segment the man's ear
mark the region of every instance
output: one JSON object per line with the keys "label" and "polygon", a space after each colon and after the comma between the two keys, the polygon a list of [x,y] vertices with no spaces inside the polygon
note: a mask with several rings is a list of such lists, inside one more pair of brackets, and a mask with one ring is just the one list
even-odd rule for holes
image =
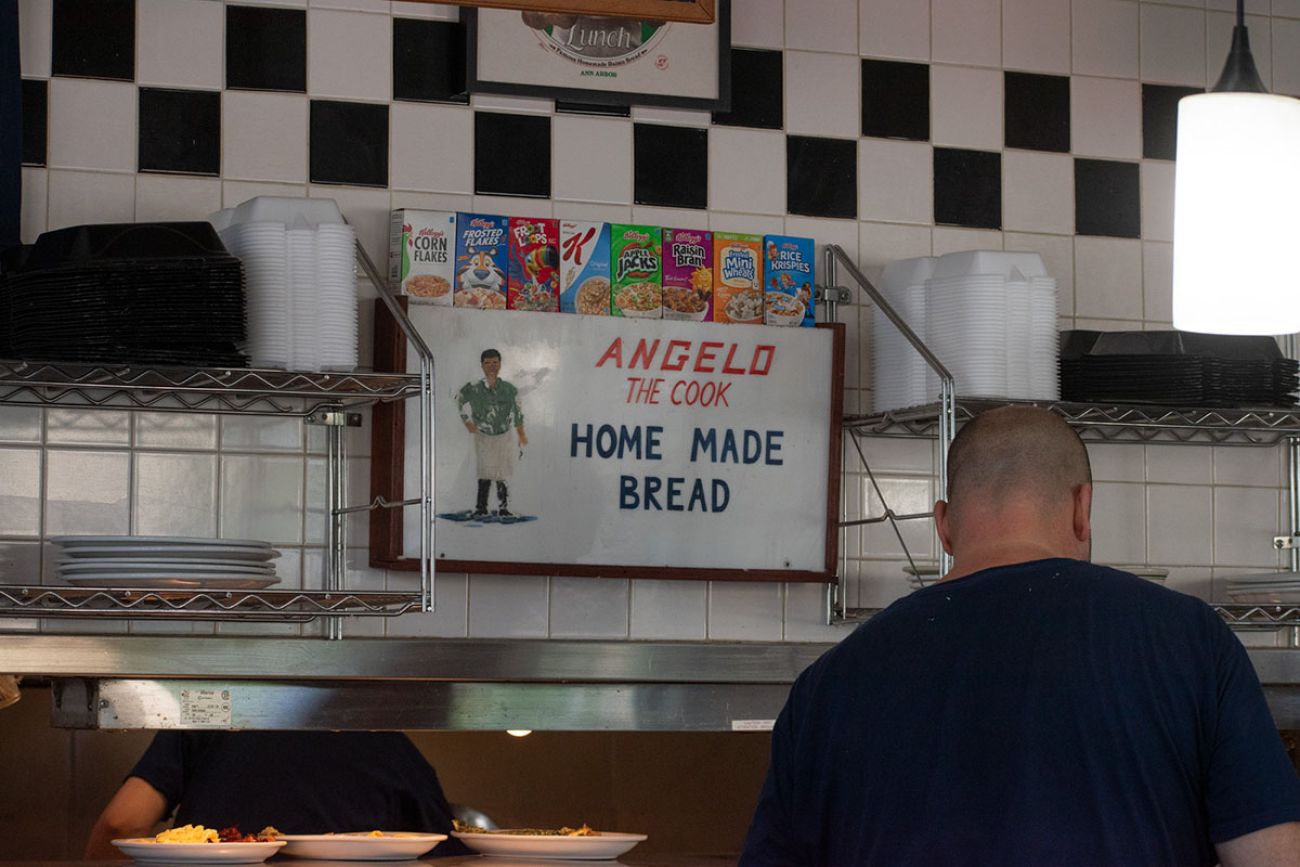
{"label": "man's ear", "polygon": [[951,540],[951,534],[949,504],[943,500],[937,500],[934,507],[934,514],[937,531],[944,551],[951,555],[953,552]]}
{"label": "man's ear", "polygon": [[1089,542],[1091,538],[1091,520],[1090,516],[1093,492],[1093,486],[1088,482],[1077,487],[1073,494],[1073,533],[1078,542]]}

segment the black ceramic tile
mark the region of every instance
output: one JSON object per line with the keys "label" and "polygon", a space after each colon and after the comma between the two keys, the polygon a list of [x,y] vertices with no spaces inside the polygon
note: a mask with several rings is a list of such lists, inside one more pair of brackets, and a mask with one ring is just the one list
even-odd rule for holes
{"label": "black ceramic tile", "polygon": [[1070,152],[1070,77],[1016,72],[1004,72],[1004,142],[1006,147],[1066,153]]}
{"label": "black ceramic tile", "polygon": [[634,200],[635,204],[703,209],[708,206],[708,129],[647,124],[634,124]]}
{"label": "black ceramic tile", "polygon": [[130,80],[135,78],[135,0],[54,0],[52,8],[52,71],[54,75]]}
{"label": "black ceramic tile", "polygon": [[934,216],[936,224],[991,229],[1001,229],[1002,212],[1001,153],[937,147],[934,150]]}
{"label": "black ceramic tile", "polygon": [[152,171],[212,175],[220,174],[220,145],[221,125],[220,94],[215,91],[203,91],[139,88],[138,165],[141,172]]}
{"label": "black ceramic tile", "polygon": [[557,100],[555,104],[556,113],[618,117],[630,117],[630,107],[622,105],[607,105],[595,103],[577,102]]}
{"label": "black ceramic tile", "polygon": [[1205,92],[1204,89],[1143,83],[1142,88],[1142,115],[1143,157],[1150,159],[1174,160],[1176,156],[1177,103],[1183,97]]}
{"label": "black ceramic tile", "polygon": [[475,142],[474,187],[476,193],[546,198],[551,194],[551,124],[548,116],[475,112]]}
{"label": "black ceramic tile", "polygon": [[1075,158],[1076,233],[1080,235],[1093,235],[1132,238],[1140,238],[1140,176],[1138,163]]}
{"label": "black ceramic tile", "polygon": [[309,148],[310,178],[312,182],[375,186],[386,187],[388,182],[389,126],[388,105],[312,99],[310,109],[310,143]]}
{"label": "black ceramic tile", "polygon": [[22,161],[23,165],[45,166],[47,161],[48,97],[48,86],[45,80],[23,79],[21,92],[22,100]]}
{"label": "black ceramic tile", "polygon": [[230,5],[226,9],[226,87],[237,89],[306,92],[306,14],[304,10]]}
{"label": "black ceramic tile", "polygon": [[729,111],[712,113],[715,124],[772,129],[781,129],[783,125],[783,53],[779,51],[733,48],[730,53],[731,106]]}
{"label": "black ceramic tile", "polygon": [[[787,136],[787,212],[793,214],[822,217],[857,218],[857,141],[849,140],[799,136]],[[763,183],[763,178],[755,178],[754,183]]]}
{"label": "black ceramic tile", "polygon": [[397,100],[430,101],[467,103],[465,42],[466,38],[464,26],[460,23],[394,17],[392,35],[393,98]]}
{"label": "black ceramic tile", "polygon": [[863,136],[923,141],[930,138],[930,81],[928,64],[863,59],[861,67],[861,127]]}

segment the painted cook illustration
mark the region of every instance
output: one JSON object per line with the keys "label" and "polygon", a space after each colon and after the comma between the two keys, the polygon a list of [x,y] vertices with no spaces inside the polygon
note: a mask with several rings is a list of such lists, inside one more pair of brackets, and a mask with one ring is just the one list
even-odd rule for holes
{"label": "painted cook illustration", "polygon": [[475,520],[489,518],[488,501],[492,482],[496,483],[498,507],[494,515],[500,518],[514,518],[508,507],[508,483],[513,469],[516,445],[511,430],[517,435],[520,450],[528,443],[516,387],[500,377],[502,359],[499,350],[490,347],[482,352],[480,359],[484,375],[482,379],[466,383],[458,392],[456,400],[460,416],[467,430],[474,436],[477,467],[477,498],[475,508],[468,518]]}

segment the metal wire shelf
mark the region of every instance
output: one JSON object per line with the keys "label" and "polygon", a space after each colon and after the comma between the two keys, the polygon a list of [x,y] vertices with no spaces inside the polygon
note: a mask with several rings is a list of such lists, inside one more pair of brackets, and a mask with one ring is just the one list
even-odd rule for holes
{"label": "metal wire shelf", "polygon": [[17,585],[0,585],[0,617],[73,618],[91,616],[99,618],[130,618],[288,622],[306,622],[321,616],[395,616],[419,609],[421,601],[419,593],[323,591],[203,591],[156,589],[125,589],[86,587],[52,587]]}

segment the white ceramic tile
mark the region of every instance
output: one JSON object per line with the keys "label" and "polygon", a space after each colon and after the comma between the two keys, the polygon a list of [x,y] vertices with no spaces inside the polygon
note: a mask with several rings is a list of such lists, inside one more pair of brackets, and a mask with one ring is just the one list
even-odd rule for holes
{"label": "white ceramic tile", "polygon": [[397,102],[390,106],[391,142],[390,185],[396,189],[437,191],[468,194],[472,192],[473,162],[473,113],[466,107]]}
{"label": "white ceramic tile", "polygon": [[743,47],[782,49],[784,42],[784,0],[731,0],[731,41],[734,46]]}
{"label": "white ceramic tile", "polygon": [[303,435],[304,425],[300,419],[290,418],[268,418],[245,416],[226,416],[221,419],[221,449],[238,451],[301,451],[303,447]]}
{"label": "white ceramic tile", "polygon": [[1142,161],[1140,169],[1142,235],[1144,239],[1154,241],[1173,241],[1174,163],[1167,161]]}
{"label": "white ceramic tile", "polygon": [[1073,155],[1136,160],[1142,156],[1141,109],[1141,89],[1138,81],[1106,78],[1076,76],[1071,79],[1071,142]]}
{"label": "white ceramic tile", "polygon": [[469,602],[468,633],[471,638],[546,638],[548,625],[548,578],[532,576],[495,575],[471,574],[469,578]]}
{"label": "white ceramic tile", "polygon": [[826,620],[826,595],[828,585],[817,583],[786,584],[783,640],[797,642],[835,642],[843,638],[852,630],[852,626],[845,624],[827,625]]}
{"label": "white ceramic tile", "polygon": [[1149,482],[1157,483],[1197,485],[1208,485],[1213,483],[1213,472],[1212,449],[1207,446],[1191,446],[1147,445],[1146,450],[1146,477]]}
{"label": "white ceramic tile", "polygon": [[704,640],[707,636],[708,582],[635,579],[631,582],[631,612],[628,637],[635,639],[678,640]]}
{"label": "white ceramic tile", "polygon": [[[468,636],[468,608],[467,604],[468,576],[463,573],[437,573],[434,577],[434,611],[426,613],[420,612],[403,615],[389,621],[387,631],[388,637],[446,637],[463,638]],[[419,588],[419,573],[392,571],[388,577],[388,590],[396,592],[417,592]]]}
{"label": "white ceramic tile", "polygon": [[136,139],[137,89],[132,83],[87,79],[55,78],[50,80],[48,97],[49,113],[47,164],[52,168],[68,168],[133,172],[136,167]]}
{"label": "white ceramic tile", "polygon": [[789,49],[858,54],[858,0],[785,0],[785,47]]}
{"label": "white ceramic tile", "polygon": [[[307,194],[310,198],[322,198],[334,200],[355,231],[358,241],[376,264],[386,262],[389,238],[390,197],[387,189],[379,189],[333,185],[310,185]],[[366,282],[362,279],[361,287],[363,294]]]}
{"label": "white ceramic tile", "polygon": [[39,442],[41,437],[42,411],[39,407],[0,406],[0,442],[33,443]]}
{"label": "white ceramic tile", "polygon": [[138,0],[136,22],[137,66],[136,81],[142,85],[206,89],[219,89],[223,86],[224,4],[201,0]]}
{"label": "white ceramic tile", "polygon": [[859,0],[859,50],[862,55],[871,57],[926,61],[930,60],[930,37],[931,25],[930,4],[918,2],[900,3],[895,0]]}
{"label": "white ceramic tile", "polygon": [[630,203],[632,199],[632,125],[621,119],[568,116],[556,116],[552,122],[552,194],[555,198],[606,203]]}
{"label": "white ceramic tile", "polygon": [[1047,73],[1070,74],[1070,0],[1002,0],[1002,61],[1005,68]]}
{"label": "white ceramic tile", "polygon": [[1128,239],[1099,238],[1079,236],[1075,239],[1076,295],[1075,309],[1078,316],[1102,318],[1141,319],[1143,310],[1142,275],[1142,250],[1140,241]]}
{"label": "white ceramic tile", "polygon": [[1074,307],[1074,238],[1055,235],[1018,233],[1006,232],[1003,247],[1009,251],[1030,251],[1039,253],[1043,260],[1047,273],[1057,281],[1057,309],[1060,314],[1072,315]]}
{"label": "white ceramic tile", "polygon": [[[1180,0],[1182,5],[1197,6],[1203,6],[1208,9],[1235,12],[1237,5],[1237,0],[1203,0]],[[1277,6],[1277,0],[1246,0],[1243,7],[1248,16],[1257,15],[1269,16],[1271,7]],[[1148,2],[1158,2],[1158,0],[1148,0]],[[1274,10],[1271,14],[1280,14]]]}
{"label": "white ceramic tile", "polygon": [[931,91],[931,141],[936,145],[999,151],[1003,144],[1003,74],[1000,70],[940,65],[930,67]]}
{"label": "white ceramic tile", "polygon": [[48,229],[52,230],[80,224],[104,222],[131,222],[134,218],[135,174],[51,170],[49,174]]}
{"label": "white ceramic tile", "polygon": [[1213,489],[1208,486],[1172,485],[1150,485],[1147,489],[1148,531],[1148,562],[1183,565],[1208,565],[1212,559],[1213,516],[1212,495]]}
{"label": "white ceramic tile", "polygon": [[866,222],[860,222],[859,243],[859,266],[870,279],[878,280],[885,265],[897,259],[932,255],[932,230],[930,226],[911,226],[880,222]]}
{"label": "white ceramic tile", "polygon": [[1088,443],[1087,447],[1094,481],[1141,482],[1145,477],[1145,456],[1143,448],[1135,444]]}
{"label": "white ceramic tile", "polygon": [[199,449],[214,449],[217,445],[217,417],[212,415],[181,413],[158,413],[140,412],[135,415],[135,445],[143,447],[190,450]]}
{"label": "white ceramic tile", "polygon": [[394,0],[391,4],[392,16],[397,17],[426,18],[453,22],[459,20],[459,7],[454,5],[419,2],[403,2],[403,0]]}
{"label": "white ceramic tile", "polygon": [[596,639],[601,638],[627,638],[629,630],[629,583],[628,579],[563,577],[551,579],[550,600],[550,638]]}
{"label": "white ceramic tile", "polygon": [[1146,551],[1146,505],[1144,501],[1145,485],[1099,482],[1094,485],[1094,498],[1092,512],[1093,542],[1092,557],[1095,562],[1144,563]]}
{"label": "white ceramic tile", "polygon": [[51,74],[52,18],[52,0],[18,0],[20,72],[23,77],[32,78],[48,78]]}
{"label": "white ceramic tile", "polygon": [[867,561],[862,564],[862,569],[858,590],[858,605],[865,608],[884,608],[901,598],[910,594],[913,590],[903,569],[906,561]]}
{"label": "white ceramic tile", "polygon": [[1270,12],[1273,17],[1300,18],[1300,0],[1272,0]]}
{"label": "white ceramic tile", "polygon": [[22,243],[29,244],[34,243],[39,235],[46,230],[48,207],[48,171],[42,168],[24,167],[21,170],[21,194],[22,198],[20,214],[21,238]]}
{"label": "white ceramic tile", "polygon": [[1175,566],[1169,569],[1169,574],[1163,584],[1167,589],[1194,596],[1205,601],[1212,599],[1212,570],[1199,565],[1192,567],[1181,567]]}
{"label": "white ceramic tile", "polygon": [[999,250],[1004,248],[1003,232],[996,231],[959,228],[944,226],[935,226],[933,233],[933,255],[940,256],[948,253],[972,250]]}
{"label": "white ceramic tile", "polygon": [[[307,177],[308,131],[309,104],[306,95],[236,91],[225,91],[222,96],[223,121],[222,130],[223,178],[304,183]],[[303,195],[300,187],[293,195]]]}
{"label": "white ceramic tile", "polygon": [[[699,209],[665,208],[646,206],[632,206],[628,215],[632,223],[638,225],[655,225],[663,227],[705,230],[709,229],[709,212]],[[562,213],[567,220],[573,212],[567,205],[561,210],[557,202],[557,212]],[[584,219],[578,216],[573,216],[574,219]]]}
{"label": "white ceramic tile", "polygon": [[1143,280],[1144,318],[1161,322],[1172,321],[1172,244],[1159,242],[1145,242],[1143,246]]}
{"label": "white ceramic tile", "polygon": [[133,532],[143,535],[171,535],[201,537],[211,537],[217,533],[217,456],[212,454],[179,454],[144,453],[135,455]]}
{"label": "white ceramic tile", "polygon": [[1214,492],[1214,564],[1221,565],[1275,567],[1278,561],[1278,554],[1272,547],[1272,538],[1283,530],[1278,507],[1278,492],[1272,489],[1225,487],[1215,487]]}
{"label": "white ceramic tile", "polygon": [[206,221],[209,215],[221,208],[221,181],[217,178],[203,178],[154,174],[139,174],[136,183],[136,219],[141,222],[154,221]]}
{"label": "white ceramic tile", "polygon": [[30,584],[34,585],[41,583],[41,566],[42,546],[40,542],[5,541],[0,543],[0,583]]}
{"label": "white ceramic tile", "polygon": [[933,149],[928,143],[896,141],[866,138],[859,141],[859,158],[858,173],[859,195],[858,216],[864,220],[928,224],[933,221]]}
{"label": "white ceramic tile", "polygon": [[0,448],[0,479],[4,480],[0,488],[0,536],[37,536],[40,532],[40,508],[42,451],[34,448]]}
{"label": "white ceramic tile", "polygon": [[479,93],[471,95],[471,105],[473,109],[481,111],[498,111],[516,114],[552,114],[554,110],[554,101],[550,99],[545,99],[533,97],[519,97],[494,94]]}
{"label": "white ceramic tile", "polygon": [[1074,159],[1068,155],[1014,150],[1008,150],[1002,155],[1003,211],[1003,226],[1008,230],[1069,235],[1074,232]]}
{"label": "white ceramic tile", "polygon": [[393,190],[391,197],[391,205],[392,209],[405,208],[432,210],[469,211],[473,206],[473,195],[463,194],[439,193],[427,193]]}
{"label": "white ceramic tile", "polygon": [[51,409],[47,413],[47,442],[58,444],[128,445],[130,441],[130,417],[128,413],[93,410]]}
{"label": "white ceramic tile", "polygon": [[854,262],[858,262],[859,224],[852,221],[814,218],[790,215],[785,218],[785,234],[814,239],[814,272],[819,282],[824,280],[824,255],[827,244],[838,244]]}
{"label": "white ceramic tile", "polygon": [[1272,20],[1271,41],[1273,90],[1277,93],[1291,95],[1300,95],[1300,20],[1293,20],[1276,18]]}
{"label": "white ceramic tile", "polygon": [[1201,86],[1204,82],[1206,45],[1205,14],[1200,10],[1143,3],[1140,15],[1141,41],[1141,55],[1140,73],[1143,81]]}
{"label": "white ceramic tile", "polygon": [[[933,475],[935,467],[934,457],[935,447],[930,441],[866,437],[859,438],[863,453],[873,472],[878,473]],[[850,443],[849,452],[857,454]]]}
{"label": "white ceramic tile", "polygon": [[309,0],[309,6],[313,9],[331,9],[382,14],[387,15],[391,13],[393,4],[387,0]]}
{"label": "white ceramic tile", "polygon": [[715,127],[709,133],[709,205],[711,209],[763,214],[784,214],[786,209],[786,166],[785,135],[778,131]]}
{"label": "white ceramic tile", "polygon": [[1002,60],[1000,0],[931,0],[932,30],[931,52],[933,61],[969,65],[1000,67]]}
{"label": "white ceramic tile", "polygon": [[297,457],[260,455],[223,455],[221,459],[221,516],[220,535],[225,538],[259,539],[279,544],[298,544],[302,538],[303,460]]}
{"label": "white ceramic tile", "polygon": [[[382,569],[371,569],[366,566],[350,563],[346,565],[343,585],[348,591],[381,592],[386,589],[386,571]],[[347,617],[343,622],[343,633],[345,637],[382,637],[385,633],[385,618],[364,616]],[[304,564],[310,563],[314,557],[319,557],[323,560],[323,553],[308,548],[304,558]]]}
{"label": "white ceramic tile", "polygon": [[709,582],[709,613],[708,634],[709,640],[775,641],[781,639],[782,585],[774,582],[718,582]]}
{"label": "white ceramic tile", "polygon": [[849,138],[858,138],[861,128],[861,64],[857,55],[840,55],[817,51],[786,51],[784,57],[784,119],[786,133]]}
{"label": "white ceramic tile", "polygon": [[313,8],[307,14],[307,90],[312,98],[326,98],[389,101],[391,94],[392,69],[391,62],[392,33],[391,20],[388,16]]}
{"label": "white ceramic tile", "polygon": [[1281,448],[1247,448],[1219,446],[1213,448],[1213,461],[1214,483],[1222,485],[1235,485],[1269,487],[1276,487],[1285,484],[1285,451]]}
{"label": "white ceramic tile", "polygon": [[1136,79],[1139,73],[1139,4],[1130,0],[1075,0],[1072,4],[1072,72],[1076,74]]}
{"label": "white ceramic tile", "polygon": [[130,507],[129,502],[129,460],[126,452],[84,451],[57,449],[47,451],[45,489],[45,531],[46,535],[73,534],[125,534],[129,532]]}
{"label": "white ceramic tile", "polygon": [[510,215],[528,214],[535,217],[552,216],[553,208],[551,201],[546,199],[484,195],[474,195],[472,200],[474,210],[479,213]]}
{"label": "white ceramic tile", "polygon": [[233,207],[249,199],[260,195],[297,197],[307,195],[307,183],[283,183],[225,180],[222,185],[222,208]]}
{"label": "white ceramic tile", "polygon": [[[1208,88],[1214,86],[1221,74],[1230,50],[1235,22],[1235,4],[1233,12],[1208,12],[1206,16],[1206,47],[1204,85]],[[1246,19],[1247,33],[1257,70],[1266,88],[1272,89],[1272,43],[1269,18],[1247,14]]]}
{"label": "white ceramic tile", "polygon": [[[878,496],[869,479],[863,479],[859,491],[867,513],[862,517],[876,517],[882,515],[887,507],[899,514],[919,514],[932,512],[935,500],[935,485],[930,478],[892,478],[876,474],[876,483],[881,490]],[[933,520],[928,518],[900,521],[897,526],[908,549],[914,558],[930,560],[937,556],[937,546]],[[887,557],[900,555],[904,553],[894,529],[888,521],[862,526],[862,554],[871,557]]]}

